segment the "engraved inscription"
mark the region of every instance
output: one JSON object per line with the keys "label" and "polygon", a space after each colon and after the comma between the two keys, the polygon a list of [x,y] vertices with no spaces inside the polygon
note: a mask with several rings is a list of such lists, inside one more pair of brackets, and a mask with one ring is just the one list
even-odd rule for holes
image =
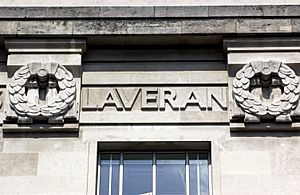
{"label": "engraved inscription", "polygon": [[82,109],[85,110],[114,111],[183,111],[227,111],[227,87],[146,87],[140,88],[136,87],[126,88],[102,88],[83,88],[83,104]]}

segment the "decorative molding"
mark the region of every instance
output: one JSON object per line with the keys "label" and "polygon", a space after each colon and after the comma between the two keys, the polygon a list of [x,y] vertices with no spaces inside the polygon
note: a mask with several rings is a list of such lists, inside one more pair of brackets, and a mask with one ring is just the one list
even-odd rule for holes
{"label": "decorative molding", "polygon": [[293,109],[295,109],[298,104],[299,98],[299,79],[293,70],[287,65],[277,61],[261,62],[263,61],[254,61],[246,65],[236,73],[236,77],[233,81],[233,95],[237,104],[245,113],[245,122],[259,122],[261,118],[266,118],[275,117],[277,122],[291,122],[290,114]]}
{"label": "decorative molding", "polygon": [[48,120],[48,123],[64,123],[63,116],[70,110],[74,103],[76,94],[76,88],[72,73],[68,71],[65,67],[56,63],[45,63],[35,62],[24,66],[17,70],[12,78],[12,82],[8,86],[10,106],[17,116],[18,120],[18,123],[32,123],[33,119],[38,120]]}

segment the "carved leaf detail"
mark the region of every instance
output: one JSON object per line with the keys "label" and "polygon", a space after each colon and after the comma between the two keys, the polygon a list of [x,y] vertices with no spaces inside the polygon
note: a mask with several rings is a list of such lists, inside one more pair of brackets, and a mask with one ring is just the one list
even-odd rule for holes
{"label": "carved leaf detail", "polygon": [[76,89],[75,83],[72,74],[64,67],[58,64],[53,63],[57,66],[57,68],[54,74],[55,77],[58,82],[59,91],[56,97],[48,102],[47,105],[41,106],[36,103],[29,102],[26,93],[25,86],[29,78],[32,76],[29,67],[31,64],[23,66],[18,70],[15,73],[10,84],[9,83],[8,89],[10,102],[10,106],[14,109],[17,115],[34,117],[37,116],[51,117],[57,115],[61,115],[67,112],[69,108],[73,105],[75,99]]}
{"label": "carved leaf detail", "polygon": [[[238,71],[234,80],[233,81],[233,94],[237,104],[247,113],[259,116],[263,116],[268,114],[274,116],[288,113],[297,106],[299,99],[300,88],[299,83],[299,78],[292,69],[288,66],[279,62],[274,61],[266,62],[261,62],[252,62],[248,64],[244,65],[242,69]],[[265,71],[264,74],[277,74],[281,80],[283,87],[283,92],[280,98],[277,99],[270,103],[264,103],[257,97],[249,91],[250,85],[250,80],[254,77],[256,73],[260,75],[262,71]]]}

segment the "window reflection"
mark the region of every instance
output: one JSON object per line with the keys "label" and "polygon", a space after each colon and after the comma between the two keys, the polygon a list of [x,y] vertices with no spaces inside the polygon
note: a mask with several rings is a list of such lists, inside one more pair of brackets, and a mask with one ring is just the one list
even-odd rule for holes
{"label": "window reflection", "polygon": [[185,154],[183,153],[181,154],[157,154],[157,159],[156,163],[157,169],[157,195],[184,195],[185,193]]}
{"label": "window reflection", "polygon": [[124,156],[124,180],[123,195],[135,195],[148,194],[152,192],[152,158],[153,160],[152,154],[131,154],[125,153]]}
{"label": "window reflection", "polygon": [[191,153],[193,154],[189,154],[189,165],[190,185],[190,195],[209,195],[208,166],[208,156],[209,155],[205,154]]}
{"label": "window reflection", "polygon": [[[137,153],[122,152],[118,153],[101,153],[99,162],[100,167],[99,182],[99,195],[185,195],[188,187],[189,191],[189,195],[209,195],[209,168],[208,153],[197,153],[193,152],[187,153],[183,152],[167,153],[157,152],[159,153]],[[189,174],[186,173],[187,170]]]}
{"label": "window reflection", "polygon": [[102,154],[101,157],[101,161],[100,166],[101,164],[100,185],[100,195],[109,195],[107,194],[114,195],[119,195],[119,174],[120,158],[120,154]]}

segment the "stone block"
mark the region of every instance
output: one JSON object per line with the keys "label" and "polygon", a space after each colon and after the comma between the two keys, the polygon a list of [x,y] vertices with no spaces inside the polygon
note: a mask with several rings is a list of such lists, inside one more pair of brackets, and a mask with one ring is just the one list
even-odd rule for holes
{"label": "stone block", "polygon": [[[138,0],[101,0],[100,4],[98,1],[98,5],[101,4],[101,6],[148,6],[153,5],[155,4],[155,0],[142,0],[144,1]],[[95,3],[93,2],[89,2],[89,5],[95,5]]]}
{"label": "stone block", "polygon": [[46,10],[46,15],[47,17],[56,18],[82,18],[86,17],[90,18],[91,17],[101,17],[101,11],[102,7],[94,6],[96,7],[68,7],[62,6],[64,7],[49,7],[45,8]]}
{"label": "stone block", "polygon": [[212,84],[210,83],[219,84],[227,84],[227,73],[224,71],[198,71],[184,72],[166,71],[161,73],[155,72],[84,72],[82,78],[82,84],[91,85],[100,85],[111,84],[115,85],[122,84],[180,84],[178,85],[185,84]]}
{"label": "stone block", "polygon": [[[49,54],[53,54],[70,53],[81,54],[86,52],[86,40],[82,39],[69,38],[66,38],[62,39],[6,39],[5,42],[5,49],[6,47],[8,53],[11,54],[26,54],[24,53],[31,54],[42,54],[40,53]],[[5,57],[6,59],[6,54]],[[1,60],[1,55],[0,58]]]}
{"label": "stone block", "polygon": [[295,16],[299,16],[300,14],[300,7],[297,5],[268,5],[264,6],[261,6],[261,8],[263,12],[263,16]]}
{"label": "stone block", "polygon": [[42,21],[19,21],[18,28],[18,33],[16,34],[23,35],[43,35],[47,34],[54,35],[60,35],[65,34],[63,35],[68,35],[72,34],[72,29],[73,23],[72,21],[54,20],[50,21],[44,20]]}
{"label": "stone block", "polygon": [[46,16],[46,9],[42,7],[29,7],[25,9],[26,11],[26,15],[25,13],[24,18],[45,18]]}
{"label": "stone block", "polygon": [[133,7],[105,7],[105,6],[101,8],[101,17],[114,18],[131,18],[133,17],[138,18],[143,17],[147,17],[149,18],[154,17],[154,7],[148,7],[144,6],[140,7],[135,6]]}
{"label": "stone block", "polygon": [[140,142],[162,141],[160,142],[169,141],[207,141],[224,139],[228,136],[229,132],[229,127],[222,125],[215,126],[209,125],[197,126],[180,126],[152,125],[144,126],[146,125],[132,126],[94,126],[92,125],[88,127],[81,127],[82,133],[82,138],[84,141],[115,142],[131,142],[142,141]]}
{"label": "stone block", "polygon": [[77,20],[73,22],[73,35],[82,35],[109,34],[127,34],[127,22],[123,20],[91,20],[87,21],[83,20]]}
{"label": "stone block", "polygon": [[66,139],[60,138],[59,140],[53,139],[47,138],[49,139],[37,140],[30,139],[22,140],[15,139],[13,140],[5,140],[3,143],[3,151],[7,153],[31,153],[50,152],[66,152],[64,153],[73,152],[84,152],[86,149],[86,144],[78,140],[74,139]]}
{"label": "stone block", "polygon": [[9,177],[0,177],[0,184],[1,188],[0,190],[0,194],[7,195],[7,194],[16,195],[55,195],[81,195],[86,194],[86,188],[87,186],[86,177],[70,176],[64,175],[66,176],[27,176],[17,177],[13,176]]}
{"label": "stone block", "polygon": [[208,17],[208,7],[206,6],[156,6],[155,9],[155,17],[163,18],[166,17]]}
{"label": "stone block", "polygon": [[0,5],[9,6],[15,5],[30,6],[34,5],[35,6],[39,6],[43,5],[49,6],[53,5],[60,6],[65,5],[65,6],[69,5],[84,6],[112,6],[110,5],[119,6],[138,6],[136,5],[143,6],[153,6],[160,5],[171,6],[175,4],[176,6],[185,5],[224,5],[240,5],[238,6],[245,5],[264,5],[268,4],[273,5],[297,5],[298,1],[296,0],[267,0],[263,1],[257,0],[250,0],[252,1],[246,0],[241,2],[240,0],[229,0],[231,1],[217,0],[208,1],[206,0],[182,0],[180,1],[176,0],[174,4],[169,0],[168,1],[158,0],[100,0],[69,0],[68,2],[64,2],[57,0],[45,0],[41,2],[35,0],[17,1],[11,2],[11,0],[2,0]]}
{"label": "stone block", "polygon": [[156,123],[171,123],[175,124],[182,123],[203,123],[201,124],[208,123],[224,123],[228,121],[228,116],[227,112],[218,111],[212,112],[196,112],[190,112],[186,111],[181,113],[171,112],[158,112],[154,114],[153,112],[127,112],[129,113],[121,112],[105,112],[101,113],[97,112],[89,112],[85,111],[81,113],[80,122],[81,124],[95,123],[107,124],[116,123],[126,124],[133,123],[139,124]]}
{"label": "stone block", "polygon": [[175,20],[162,20],[164,21],[156,20],[135,20],[137,21],[132,21],[128,22],[127,27],[127,34],[133,35],[138,34],[180,34],[181,32],[181,21]]}
{"label": "stone block", "polygon": [[0,153],[0,176],[33,176],[37,174],[38,164],[38,154],[36,153]]}
{"label": "stone block", "polygon": [[38,172],[38,176],[58,176],[63,177],[65,176],[70,177],[75,176],[83,178],[86,177],[87,173],[88,161],[87,163],[88,157],[88,153],[86,152],[41,152],[43,153],[39,153]]}
{"label": "stone block", "polygon": [[237,22],[237,28],[236,26],[237,33],[290,33],[292,32],[292,28],[291,19],[238,19]]}
{"label": "stone block", "polygon": [[222,176],[222,195],[250,195],[257,194],[262,195],[260,194],[267,195],[282,195],[286,194],[297,195],[300,193],[299,183],[300,183],[300,175],[234,175],[230,176]]}
{"label": "stone block", "polygon": [[220,142],[220,145],[223,151],[241,151],[239,152],[248,151],[276,151],[280,149],[280,140],[275,138],[266,138],[268,139],[263,138],[259,138],[255,137],[256,138],[245,138],[232,140],[228,140]]}
{"label": "stone block", "polygon": [[26,9],[23,7],[1,7],[0,10],[0,18],[23,18],[26,14]]}
{"label": "stone block", "polygon": [[247,16],[255,17],[259,17],[263,15],[263,12],[261,7],[259,6],[210,6],[208,11],[209,15],[209,17],[232,17],[236,16],[241,17],[249,17]]}
{"label": "stone block", "polygon": [[286,163],[286,173],[290,175],[300,175],[300,152],[298,151],[287,151],[286,156],[287,156]]}
{"label": "stone block", "polygon": [[63,66],[81,66],[81,55],[79,54],[16,54],[18,55],[10,54],[12,55],[8,55],[7,66],[21,66],[26,65],[33,62],[42,62],[40,63],[54,62],[58,63]]}
{"label": "stone block", "polygon": [[259,151],[225,151],[221,152],[221,165],[222,175],[252,175],[271,174],[271,166],[270,153],[266,151],[261,151],[257,150]]}
{"label": "stone block", "polygon": [[292,32],[295,33],[299,33],[300,31],[300,19],[292,19]]}
{"label": "stone block", "polygon": [[207,34],[214,33],[218,34],[223,33],[236,33],[236,21],[231,19],[214,19],[204,20],[201,19],[197,20],[183,20],[182,23],[182,29],[181,33],[184,34],[195,34],[193,33],[202,34]]}
{"label": "stone block", "polygon": [[[292,64],[299,64],[300,60],[300,53],[298,52],[259,52],[259,56],[257,52],[244,52],[242,53],[229,53],[228,56],[228,64],[235,65],[235,64],[238,65],[238,64],[243,65],[248,63],[252,61],[267,61],[271,60],[275,61],[279,61],[283,63]],[[293,66],[290,67],[293,68]]]}
{"label": "stone block", "polygon": [[7,35],[16,35],[18,31],[18,22],[16,21],[0,21],[0,26],[1,26],[0,30],[0,34]]}

